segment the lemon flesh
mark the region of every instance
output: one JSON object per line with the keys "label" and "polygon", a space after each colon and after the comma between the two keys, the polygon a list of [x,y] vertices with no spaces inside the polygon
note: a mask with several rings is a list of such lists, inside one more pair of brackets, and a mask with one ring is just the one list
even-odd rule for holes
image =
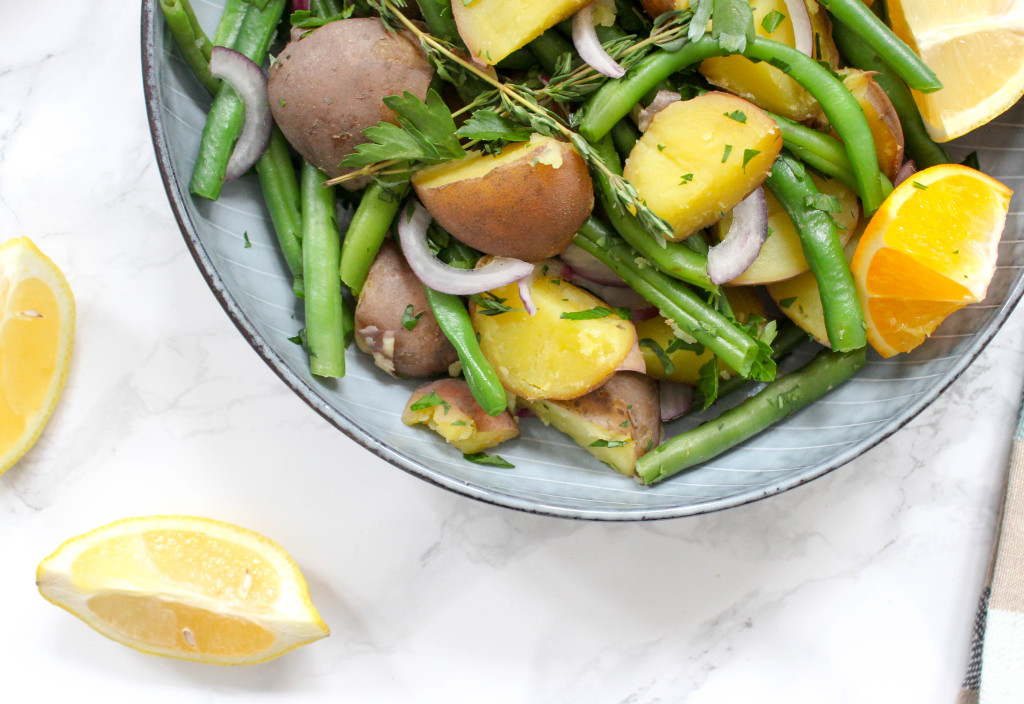
{"label": "lemon flesh", "polygon": [[38,566],[37,583],[44,597],[67,610],[107,637],[143,652],[211,664],[236,665],[266,661],[330,633],[311,602],[306,581],[292,559],[279,545],[249,530],[210,519],[184,516],[159,516],[121,520],[68,541]]}

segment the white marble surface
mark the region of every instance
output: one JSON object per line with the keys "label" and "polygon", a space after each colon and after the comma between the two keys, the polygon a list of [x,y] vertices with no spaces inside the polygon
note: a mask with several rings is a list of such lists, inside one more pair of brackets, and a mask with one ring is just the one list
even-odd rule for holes
{"label": "white marble surface", "polygon": [[[36,448],[0,479],[0,675],[3,701],[53,701],[74,695],[87,701],[208,702],[673,702],[952,702],[965,670],[971,625],[994,529],[997,502],[1024,370],[1024,311],[1020,311],[963,378],[909,426],[860,459],[810,485],[753,505],[703,517],[647,524],[596,524],[541,517],[485,505],[442,491],[385,464],[332,428],[288,391],[239,336],[194,267],[166,203],[149,140],[141,87],[138,8],[122,0],[48,3],[47,10],[3,0],[0,27],[0,239],[28,235],[64,269],[77,296],[78,332],[70,379],[58,411]],[[288,548],[303,569],[332,636],[271,663],[244,669],[214,668],[139,655],[100,636],[38,596],[33,580],[37,562],[67,538],[123,516],[184,512],[236,522],[271,536]]]}

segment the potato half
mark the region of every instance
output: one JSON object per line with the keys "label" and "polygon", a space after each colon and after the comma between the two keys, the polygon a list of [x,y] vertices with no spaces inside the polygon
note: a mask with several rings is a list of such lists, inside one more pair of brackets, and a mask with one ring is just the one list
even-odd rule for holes
{"label": "potato half", "polygon": [[598,389],[576,399],[565,401],[541,400],[522,400],[523,404],[532,410],[546,425],[550,425],[566,434],[595,457],[626,476],[633,476],[637,460],[660,443],[661,436],[660,403],[659,387],[656,381],[637,372],[619,372]]}
{"label": "potato half", "polygon": [[655,213],[664,218],[675,230],[675,239],[680,240],[718,221],[764,181],[783,144],[782,136],[775,121],[748,101],[722,92],[710,92],[690,100],[673,103],[657,113],[627,159],[624,174]]}
{"label": "potato half", "polygon": [[593,0],[516,0],[512,3],[505,0],[456,0],[451,3],[454,17],[460,35],[475,60],[482,64],[493,65],[542,34],[545,30],[570,17]]}
{"label": "potato half", "polygon": [[488,415],[480,406],[473,396],[465,380],[448,378],[430,382],[418,388],[411,396],[402,415],[402,422],[410,426],[423,424],[439,434],[450,444],[465,453],[477,453],[506,441],[520,436],[518,422],[507,410],[495,416]]}
{"label": "potato half", "polygon": [[354,315],[356,331],[355,340],[361,350],[372,355],[377,366],[391,375],[408,378],[426,378],[446,372],[458,359],[457,352],[440,328],[430,308],[423,285],[408,265],[396,244],[390,240],[386,240],[374,260],[359,298]]}
{"label": "potato half", "polygon": [[412,180],[417,196],[442,227],[459,240],[487,254],[536,261],[556,255],[568,247],[579,228],[592,212],[594,204],[593,185],[584,160],[570,144],[535,134],[530,141],[507,145],[496,157],[477,152],[462,159],[426,168],[415,174]]}
{"label": "potato half", "polygon": [[[636,341],[636,334],[632,323],[609,309],[599,298],[561,279],[537,274],[530,281],[531,297],[537,309],[536,315],[526,314],[515,283],[496,289],[471,302],[470,311],[474,328],[479,333],[481,350],[494,367],[504,388],[524,399],[572,399],[593,390],[606,381],[628,357]],[[480,300],[492,300],[515,310],[504,312],[479,304]]]}
{"label": "potato half", "polygon": [[382,121],[396,123],[394,113],[383,104],[382,98],[409,91],[421,99],[425,98],[434,72],[417,40],[409,34],[388,32],[377,18],[357,18],[331,22],[286,45],[271,66],[268,77],[268,97],[273,117],[289,142],[304,158],[333,178],[352,170],[339,166],[342,159],[367,140],[361,131]]}
{"label": "potato half", "polygon": [[[764,284],[791,278],[809,270],[809,265],[805,257],[800,237],[792,221],[777,199],[769,190],[765,188],[768,211],[769,235],[756,259],[747,271],[729,282],[729,286]],[[840,239],[844,244],[849,240],[857,226],[860,216],[859,200],[853,191],[835,179],[827,179],[811,173],[811,177],[820,192],[838,199],[840,211],[831,214],[837,225]],[[719,240],[723,238],[731,222],[729,215],[711,228],[712,236]]]}

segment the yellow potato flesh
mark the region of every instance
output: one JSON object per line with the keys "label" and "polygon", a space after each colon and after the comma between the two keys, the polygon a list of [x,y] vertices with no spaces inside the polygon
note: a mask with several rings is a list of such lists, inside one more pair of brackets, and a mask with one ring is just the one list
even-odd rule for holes
{"label": "yellow potato flesh", "polygon": [[[701,63],[700,71],[710,83],[739,95],[765,109],[798,121],[810,119],[817,115],[820,109],[814,98],[795,81],[778,69],[765,62],[755,63],[741,56],[711,57]],[[795,45],[793,25],[784,0],[751,0],[756,33],[760,36],[791,46]],[[774,11],[787,16],[770,33],[763,25],[764,19]]]}
{"label": "yellow potato flesh", "polygon": [[592,0],[518,0],[511,2],[504,0],[472,0],[468,3],[458,0],[452,2],[452,11],[461,37],[475,59],[481,63],[493,65],[534,39],[554,25],[572,16],[580,9],[589,4]]}
{"label": "yellow potato flesh", "polygon": [[625,476],[633,476],[637,453],[631,434],[625,430],[615,432],[585,418],[556,402],[545,400],[528,401],[524,399],[523,404],[535,413],[545,425],[550,425],[570,436],[578,444],[599,460],[610,466]]}
{"label": "yellow potato flesh", "polygon": [[[702,346],[695,344],[693,340],[683,340],[690,343],[685,347],[668,352],[672,344],[678,340],[676,332],[666,319],[660,316],[634,323],[639,341],[651,340],[667,353],[669,360],[674,367],[672,373],[667,373],[658,355],[649,344],[641,344],[648,377],[692,385],[696,385],[700,377],[700,369],[712,359],[714,355],[706,349],[696,350]],[[754,290],[743,288],[729,288],[725,293],[736,318],[740,323],[745,323],[755,316],[763,319],[765,315],[764,307]],[[728,368],[720,364],[720,368],[727,373],[732,373]]]}
{"label": "yellow potato flesh", "polygon": [[490,155],[479,152],[473,152],[461,159],[426,168],[416,173],[412,179],[414,184],[422,188],[438,188],[456,182],[482,177],[500,167],[528,156],[531,160],[557,168],[561,166],[563,159],[563,149],[572,149],[568,145],[549,137],[534,134],[529,141],[509,144],[502,149],[500,154]]}
{"label": "yellow potato flesh", "polygon": [[[817,281],[813,274],[809,271],[789,279],[766,285],[767,294],[776,302],[782,312],[801,329],[806,332],[822,345],[830,347]],[[851,237],[844,247],[847,260],[851,260],[866,223],[862,223],[857,230],[855,237]]]}
{"label": "yellow potato flesh", "polygon": [[[768,208],[769,234],[756,260],[746,272],[729,282],[730,285],[751,285],[769,283],[794,277],[809,270],[798,232],[791,219],[771,192],[765,188]],[[834,196],[839,200],[841,212],[831,213],[837,225],[840,239],[844,244],[849,240],[858,223],[860,212],[859,202],[855,193],[837,180],[823,178],[811,173],[811,178],[821,193]],[[719,240],[723,238],[731,222],[731,214],[711,228],[713,236]]]}
{"label": "yellow potato flesh", "polygon": [[403,413],[402,420],[406,425],[426,425],[441,436],[450,444],[465,453],[475,453],[496,446],[515,435],[505,428],[500,431],[478,429],[473,419],[456,406],[452,405],[439,405],[417,410],[406,409]]}
{"label": "yellow potato flesh", "polygon": [[578,397],[601,385],[627,357],[637,339],[633,325],[613,312],[605,317],[585,320],[562,319],[562,313],[574,313],[607,307],[600,299],[577,287],[552,277],[536,276],[531,283],[531,297],[538,310],[532,317],[524,311],[516,283],[489,292],[498,299],[505,299],[503,304],[517,310],[490,315],[476,303],[471,303],[470,310],[473,326],[478,333],[483,354],[494,367],[504,388],[525,399],[568,399]]}
{"label": "yellow potato flesh", "polygon": [[[762,111],[747,101],[721,92],[712,92],[687,101],[674,102],[655,115],[648,129],[637,143],[626,162],[624,174],[653,211],[668,221],[675,231],[674,239],[680,240],[718,221],[764,181],[782,146],[782,138],[776,123]],[[730,114],[742,115],[743,121],[731,118]]]}

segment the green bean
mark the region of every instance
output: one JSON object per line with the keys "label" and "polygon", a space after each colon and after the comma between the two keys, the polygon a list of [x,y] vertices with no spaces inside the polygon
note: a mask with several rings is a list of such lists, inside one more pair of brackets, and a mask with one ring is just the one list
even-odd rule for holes
{"label": "green bean", "polygon": [[567,53],[573,56],[575,51],[573,45],[563,37],[555,28],[551,28],[530,42],[527,47],[537,59],[544,71],[552,75],[556,73],[558,58]]}
{"label": "green bean", "polygon": [[185,62],[205,88],[212,93],[221,82],[210,73],[209,61],[212,44],[195,20],[195,16],[187,0],[160,0],[160,6],[171,34]]}
{"label": "green bean", "polygon": [[[788,356],[796,347],[810,339],[809,335],[790,321],[784,319],[779,323],[778,332],[771,345],[772,349],[772,359],[777,362]],[[718,387],[718,398],[723,398],[739,390],[748,384],[748,380],[731,375],[729,379],[721,380]],[[695,405],[692,411],[699,411],[699,407]]]}
{"label": "green bean", "polygon": [[311,372],[320,377],[343,377],[345,372],[344,345],[344,305],[339,274],[340,258],[340,237],[336,217],[336,199],[334,188],[321,185],[329,178],[309,162],[303,162],[301,181],[303,269],[304,273],[306,338]]}
{"label": "green bean", "polygon": [[257,162],[256,168],[265,202],[282,252],[293,278],[293,289],[300,298],[303,294],[303,276],[301,215],[299,187],[288,144],[280,130],[275,126],[267,149]]}
{"label": "green bean", "polygon": [[821,196],[806,170],[793,158],[783,153],[774,164],[766,184],[786,211],[798,231],[805,256],[818,283],[829,340],[833,349],[844,352],[867,345],[865,323],[861,306],[852,275],[832,216],[815,201]]}
{"label": "green bean", "polygon": [[[707,258],[682,243],[671,242],[661,245],[642,226],[633,215],[629,213],[613,195],[613,186],[607,174],[599,171],[594,173],[598,184],[597,195],[613,227],[631,247],[637,250],[662,271],[670,276],[716,293],[719,288],[712,283],[707,273]],[[607,136],[593,146],[607,167],[617,175],[621,175],[621,166],[611,138]]]}
{"label": "green bean", "polygon": [[473,396],[484,411],[491,415],[498,415],[508,407],[506,394],[493,367],[482,352],[466,306],[458,296],[437,291],[425,286],[429,304],[440,328],[455,348],[458,354],[464,376]]}
{"label": "green bean", "polygon": [[379,182],[375,181],[365,190],[344,238],[339,269],[342,282],[349,287],[353,294],[358,296],[365,282],[367,274],[387,234],[409,188],[408,181],[384,186]]}
{"label": "green bean", "polygon": [[671,438],[638,460],[636,466],[637,480],[646,485],[650,485],[705,462],[731,449],[815,401],[851,377],[864,366],[866,357],[864,348],[850,352],[822,351],[810,362],[800,369],[780,378],[732,409],[725,411],[717,418]]}
{"label": "green bean", "polygon": [[[228,162],[244,123],[244,104],[234,90],[223,81],[217,90],[205,123],[198,153],[190,182],[190,190],[193,194],[212,200],[218,198],[224,184],[224,178]],[[255,3],[245,3],[245,16],[235,38],[230,47],[243,54],[258,64],[263,62],[287,0],[269,0],[262,9]]]}
{"label": "green bean", "polygon": [[320,18],[328,18],[342,13],[342,7],[338,0],[311,0],[310,5],[310,11],[316,16]]}
{"label": "green bean", "polygon": [[856,34],[865,45],[875,52],[912,88],[924,93],[935,92],[943,87],[940,80],[921,58],[860,0],[820,0],[820,4],[851,31]]}
{"label": "green bean", "polygon": [[935,142],[928,133],[911,91],[903,81],[883,59],[843,23],[833,20],[833,37],[842,55],[850,65],[861,70],[874,72],[873,78],[881,89],[887,94],[899,118],[903,131],[907,155],[922,169],[950,162],[950,157],[944,148]]}
{"label": "green bean", "polygon": [[597,221],[592,219],[586,222],[574,239],[574,243],[606,264],[640,295],[657,308],[663,316],[713,352],[742,376],[748,377],[757,371],[754,366],[761,354],[757,341],[686,287],[663,274],[641,257],[639,253]]}
{"label": "green bean", "polygon": [[614,145],[617,153],[623,161],[628,157],[636,143],[640,137],[640,132],[630,119],[623,119],[615,124],[610,133]]}
{"label": "green bean", "polygon": [[247,0],[227,0],[213,40],[214,45],[219,46],[231,47],[235,42],[246,15],[249,3]]}
{"label": "green bean", "polygon": [[[792,47],[756,36],[747,43],[743,54],[746,58],[768,62],[784,71],[815,97],[842,140],[862,197],[865,213],[873,213],[884,200],[872,133],[862,110],[854,97],[830,71]],[[579,132],[592,143],[600,139],[653,87],[673,73],[706,58],[729,54],[713,38],[706,36],[673,52],[658,51],[645,58],[622,79],[605,83],[588,101],[584,109]]]}
{"label": "green bean", "polygon": [[527,71],[533,68],[537,65],[537,60],[532,52],[524,47],[513,52],[499,61],[496,67],[500,69],[511,70],[520,70]]}
{"label": "green bean", "polygon": [[851,167],[843,144],[830,136],[780,115],[768,113],[778,123],[786,148],[803,161],[825,175],[838,180],[856,192],[860,189]]}
{"label": "green bean", "polygon": [[416,0],[422,17],[432,35],[447,42],[453,43],[460,47],[464,46],[458,31],[449,0]]}

